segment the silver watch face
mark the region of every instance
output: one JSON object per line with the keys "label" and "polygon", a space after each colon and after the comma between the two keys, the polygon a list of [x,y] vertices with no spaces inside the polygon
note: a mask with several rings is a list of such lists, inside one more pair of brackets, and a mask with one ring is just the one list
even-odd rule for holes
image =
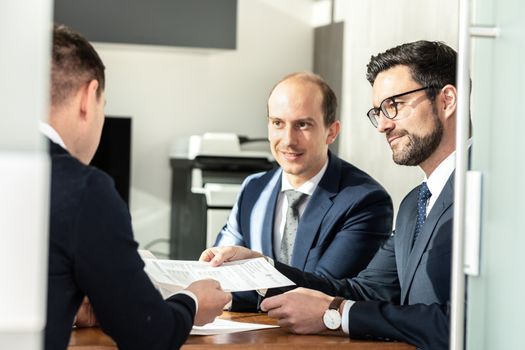
{"label": "silver watch face", "polygon": [[326,310],[323,316],[323,320],[324,324],[327,328],[331,330],[335,330],[339,328],[341,325],[341,316],[338,311],[338,310],[333,309],[330,309]]}

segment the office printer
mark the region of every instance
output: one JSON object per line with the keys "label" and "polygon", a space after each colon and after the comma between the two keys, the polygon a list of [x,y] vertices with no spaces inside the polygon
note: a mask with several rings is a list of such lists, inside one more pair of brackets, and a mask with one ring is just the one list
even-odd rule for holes
{"label": "office printer", "polygon": [[205,248],[212,246],[215,241],[217,234],[224,225],[231,210],[234,205],[243,180],[249,175],[257,172],[271,170],[276,164],[269,150],[267,139],[250,139],[227,133],[206,133],[202,135],[195,135],[185,139],[181,139],[173,145],[170,155],[170,162],[172,170],[172,189],[170,243],[170,258],[184,260],[197,259]]}

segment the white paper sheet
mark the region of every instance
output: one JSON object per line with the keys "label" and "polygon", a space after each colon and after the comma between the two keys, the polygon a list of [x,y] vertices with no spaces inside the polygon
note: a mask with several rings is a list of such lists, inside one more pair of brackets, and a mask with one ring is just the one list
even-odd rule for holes
{"label": "white paper sheet", "polygon": [[148,258],[149,259],[157,259],[157,258],[153,253],[148,250],[146,250],[138,249],[138,252],[141,258],[144,259]]}
{"label": "white paper sheet", "polygon": [[263,258],[242,260],[226,263],[218,267],[212,267],[209,263],[194,261],[171,260],[151,259],[145,258],[145,270],[154,284],[165,298],[186,287],[193,282],[202,279],[211,278],[219,281],[224,291],[234,292],[272,288],[294,285],[294,283],[278,271]]}
{"label": "white paper sheet", "polygon": [[273,328],[279,327],[275,325],[267,325],[263,324],[249,323],[239,322],[221,319],[218,318],[213,322],[203,326],[193,326],[190,335],[211,335],[233,333],[255,330]]}

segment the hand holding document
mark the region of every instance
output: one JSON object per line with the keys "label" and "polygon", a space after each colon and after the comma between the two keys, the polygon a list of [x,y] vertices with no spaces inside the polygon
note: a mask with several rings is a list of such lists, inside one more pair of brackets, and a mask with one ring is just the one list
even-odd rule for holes
{"label": "hand holding document", "polygon": [[294,285],[294,283],[283,275],[267,262],[265,258],[248,259],[225,263],[218,267],[212,267],[208,262],[151,259],[153,258],[144,257],[145,271],[164,298],[166,298],[183,289],[193,282],[199,280],[209,278],[219,281],[224,291],[233,292],[272,288]]}

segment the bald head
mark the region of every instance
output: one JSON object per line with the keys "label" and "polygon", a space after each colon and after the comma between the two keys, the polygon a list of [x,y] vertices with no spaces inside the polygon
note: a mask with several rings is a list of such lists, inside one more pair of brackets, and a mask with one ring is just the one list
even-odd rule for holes
{"label": "bald head", "polygon": [[271,89],[269,100],[277,87],[286,83],[288,85],[292,83],[296,86],[307,85],[314,85],[319,91],[321,99],[320,100],[323,116],[324,123],[327,127],[331,125],[336,121],[337,97],[329,85],[318,75],[308,72],[297,72],[285,76]]}

